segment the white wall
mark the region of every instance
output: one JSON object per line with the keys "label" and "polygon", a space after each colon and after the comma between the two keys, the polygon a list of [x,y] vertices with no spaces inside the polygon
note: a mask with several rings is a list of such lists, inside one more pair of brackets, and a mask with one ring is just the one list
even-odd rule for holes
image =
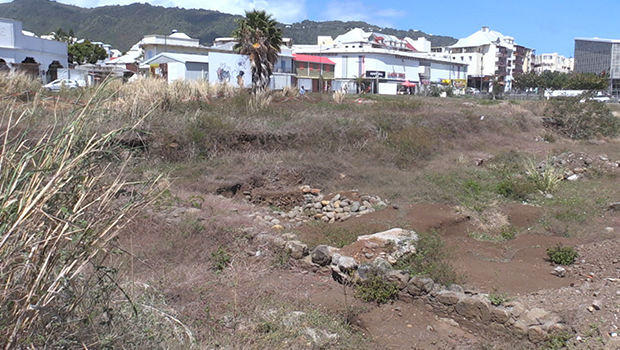
{"label": "white wall", "polygon": [[68,65],[67,43],[27,36],[22,34],[22,26],[21,22],[10,20],[0,18],[0,57],[7,62],[14,63],[20,63],[28,57],[32,57],[38,63],[40,63],[39,69],[43,71],[47,71],[50,64],[54,61],[58,61],[65,69]]}
{"label": "white wall", "polygon": [[172,82],[175,80],[184,80],[185,78],[185,73],[186,71],[185,64],[180,62],[169,62],[168,64],[167,62],[168,78],[168,82]]}
{"label": "white wall", "polygon": [[[243,73],[242,79],[246,88],[250,88],[252,85],[251,64],[248,56],[230,53],[211,52],[209,55],[209,73],[208,75],[210,83],[229,83],[237,86],[237,78],[242,71]],[[218,69],[220,73],[218,74]]]}

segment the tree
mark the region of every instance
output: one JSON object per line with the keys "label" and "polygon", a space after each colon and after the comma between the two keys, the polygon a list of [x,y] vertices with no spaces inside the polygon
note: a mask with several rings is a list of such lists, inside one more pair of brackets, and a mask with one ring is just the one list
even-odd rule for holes
{"label": "tree", "polygon": [[74,34],[73,29],[70,29],[68,33],[63,30],[62,28],[59,28],[55,31],[49,34],[53,35],[54,40],[71,44],[75,43],[76,39]]}
{"label": "tree", "polygon": [[88,63],[95,64],[98,60],[102,60],[107,58],[107,53],[104,48],[98,45],[92,44],[89,40],[85,40],[80,43],[75,43],[69,46],[68,49],[69,57],[70,55],[72,61],[77,64],[83,64]]}
{"label": "tree", "polygon": [[263,92],[268,87],[270,78],[282,44],[282,32],[280,28],[276,27],[277,21],[264,11],[255,10],[246,12],[245,18],[238,20],[238,28],[231,33],[237,42],[233,48],[241,54],[249,55],[252,69],[252,93]]}

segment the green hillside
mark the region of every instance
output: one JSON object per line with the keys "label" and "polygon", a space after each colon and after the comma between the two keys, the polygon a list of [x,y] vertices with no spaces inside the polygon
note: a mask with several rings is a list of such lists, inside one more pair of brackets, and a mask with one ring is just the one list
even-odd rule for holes
{"label": "green hillside", "polygon": [[[216,37],[228,37],[236,26],[235,19],[239,16],[208,10],[169,8],[138,3],[122,6],[106,6],[88,9],[47,0],[14,0],[13,2],[0,4],[0,16],[22,21],[24,29],[40,35],[45,34],[60,28],[66,31],[73,30],[77,37],[111,44],[115,48],[125,51],[147,34],[166,34],[175,29],[199,40],[204,45],[210,45]],[[414,38],[423,36],[432,41],[433,46],[449,45],[457,42],[455,38],[444,36],[432,36],[419,31],[383,28],[363,22],[348,22],[334,21],[318,22],[305,20],[301,22],[282,26],[285,37],[291,37],[296,44],[314,44],[318,35],[330,35],[334,37],[356,27],[369,31],[378,31],[400,37],[408,36]]]}

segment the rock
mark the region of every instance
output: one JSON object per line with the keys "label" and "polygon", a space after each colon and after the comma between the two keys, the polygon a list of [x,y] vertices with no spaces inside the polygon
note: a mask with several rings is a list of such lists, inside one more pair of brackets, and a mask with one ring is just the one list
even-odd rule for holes
{"label": "rock", "polygon": [[517,333],[524,334],[522,335],[528,334],[529,329],[527,325],[525,325],[521,320],[517,320],[512,326],[512,327]]}
{"label": "rock", "polygon": [[358,212],[360,207],[360,203],[356,201],[352,203],[350,207],[350,211],[353,212]]}
{"label": "rock", "polygon": [[440,291],[435,298],[435,300],[447,306],[455,305],[459,300],[460,298],[458,294],[450,291]]}
{"label": "rock", "polygon": [[550,314],[550,312],[540,308],[532,308],[532,309],[525,313],[522,317],[523,321],[528,325],[536,325],[543,324]]}
{"label": "rock", "polygon": [[306,313],[299,311],[294,311],[289,314],[283,317],[281,322],[283,326],[290,327],[294,326],[300,323],[300,319],[302,316],[306,315]]}
{"label": "rock", "polygon": [[601,310],[602,306],[602,300],[596,300],[592,302],[592,307],[596,310]]}
{"label": "rock", "polygon": [[312,255],[312,262],[317,264],[321,266],[327,266],[332,260],[332,248],[326,245],[319,245],[313,250]]}
{"label": "rock", "polygon": [[434,286],[434,283],[432,279],[417,276],[410,279],[407,288],[407,292],[413,296],[422,296],[427,294],[431,292]]}
{"label": "rock", "polygon": [[607,208],[609,210],[616,211],[620,211],[620,202],[612,202],[614,203],[610,203]]}
{"label": "rock", "polygon": [[531,342],[535,344],[543,342],[546,338],[546,332],[539,326],[534,326],[529,328],[527,332],[528,338]]}
{"label": "rock", "polygon": [[282,225],[278,224],[274,224],[271,228],[276,231],[280,231],[284,230],[284,227]]}
{"label": "rock", "polygon": [[363,280],[367,278],[369,273],[373,270],[373,266],[365,263],[363,263],[359,265],[357,271],[359,277]]}
{"label": "rock", "polygon": [[329,344],[335,341],[339,338],[338,334],[333,333],[329,333],[324,330],[318,330],[311,328],[307,328],[304,332],[304,334],[309,341],[313,344],[312,348],[328,348]]}
{"label": "rock", "polygon": [[408,284],[410,276],[409,275],[406,271],[398,270],[390,270],[392,271],[387,271],[384,276],[387,281],[390,282],[395,283],[399,289],[400,290],[402,290],[406,288]]}
{"label": "rock", "polygon": [[510,316],[507,310],[503,308],[495,307],[496,308],[491,308],[491,321],[500,324],[504,324],[509,320]]}
{"label": "rock", "polygon": [[346,256],[340,256],[340,257],[337,262],[337,265],[340,270],[344,272],[351,272],[356,269],[357,269],[358,265],[357,261],[354,258]]}
{"label": "rock", "polygon": [[308,249],[307,245],[299,241],[294,240],[286,242],[285,248],[287,249],[290,254],[290,256],[294,259],[298,260],[303,258],[304,256],[308,255]]}
{"label": "rock", "polygon": [[254,239],[260,244],[266,244],[271,245],[277,248],[282,249],[285,247],[286,242],[283,238],[274,235],[263,233],[257,235]]}
{"label": "rock", "polygon": [[573,174],[569,176],[566,179],[569,181],[575,181],[579,179],[579,176],[577,174]]}
{"label": "rock", "polygon": [[459,301],[455,306],[455,311],[460,315],[466,318],[471,320],[475,319],[479,320],[483,322],[488,322],[490,319],[490,306],[488,301],[483,299],[472,297],[466,297],[459,300]]}
{"label": "rock", "polygon": [[551,273],[553,275],[560,277],[565,277],[566,273],[566,269],[565,268],[561,266],[557,266]]}
{"label": "rock", "polygon": [[413,231],[406,230],[399,228],[396,228],[376,233],[375,234],[359,236],[356,241],[369,241],[380,242],[384,247],[392,243],[396,249],[395,253],[395,259],[409,253],[415,253],[415,243],[418,239],[417,234]]}

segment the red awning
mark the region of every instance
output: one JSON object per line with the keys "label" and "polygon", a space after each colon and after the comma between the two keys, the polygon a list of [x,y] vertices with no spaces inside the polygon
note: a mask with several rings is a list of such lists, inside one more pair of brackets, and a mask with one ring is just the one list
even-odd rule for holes
{"label": "red awning", "polygon": [[408,80],[400,84],[403,86],[408,87],[412,87],[416,85],[415,83],[412,83]]}
{"label": "red awning", "polygon": [[320,56],[308,55],[297,54],[293,54],[295,60],[304,62],[317,63],[327,64],[331,64],[335,65],[335,62],[334,62],[329,59],[325,57]]}

